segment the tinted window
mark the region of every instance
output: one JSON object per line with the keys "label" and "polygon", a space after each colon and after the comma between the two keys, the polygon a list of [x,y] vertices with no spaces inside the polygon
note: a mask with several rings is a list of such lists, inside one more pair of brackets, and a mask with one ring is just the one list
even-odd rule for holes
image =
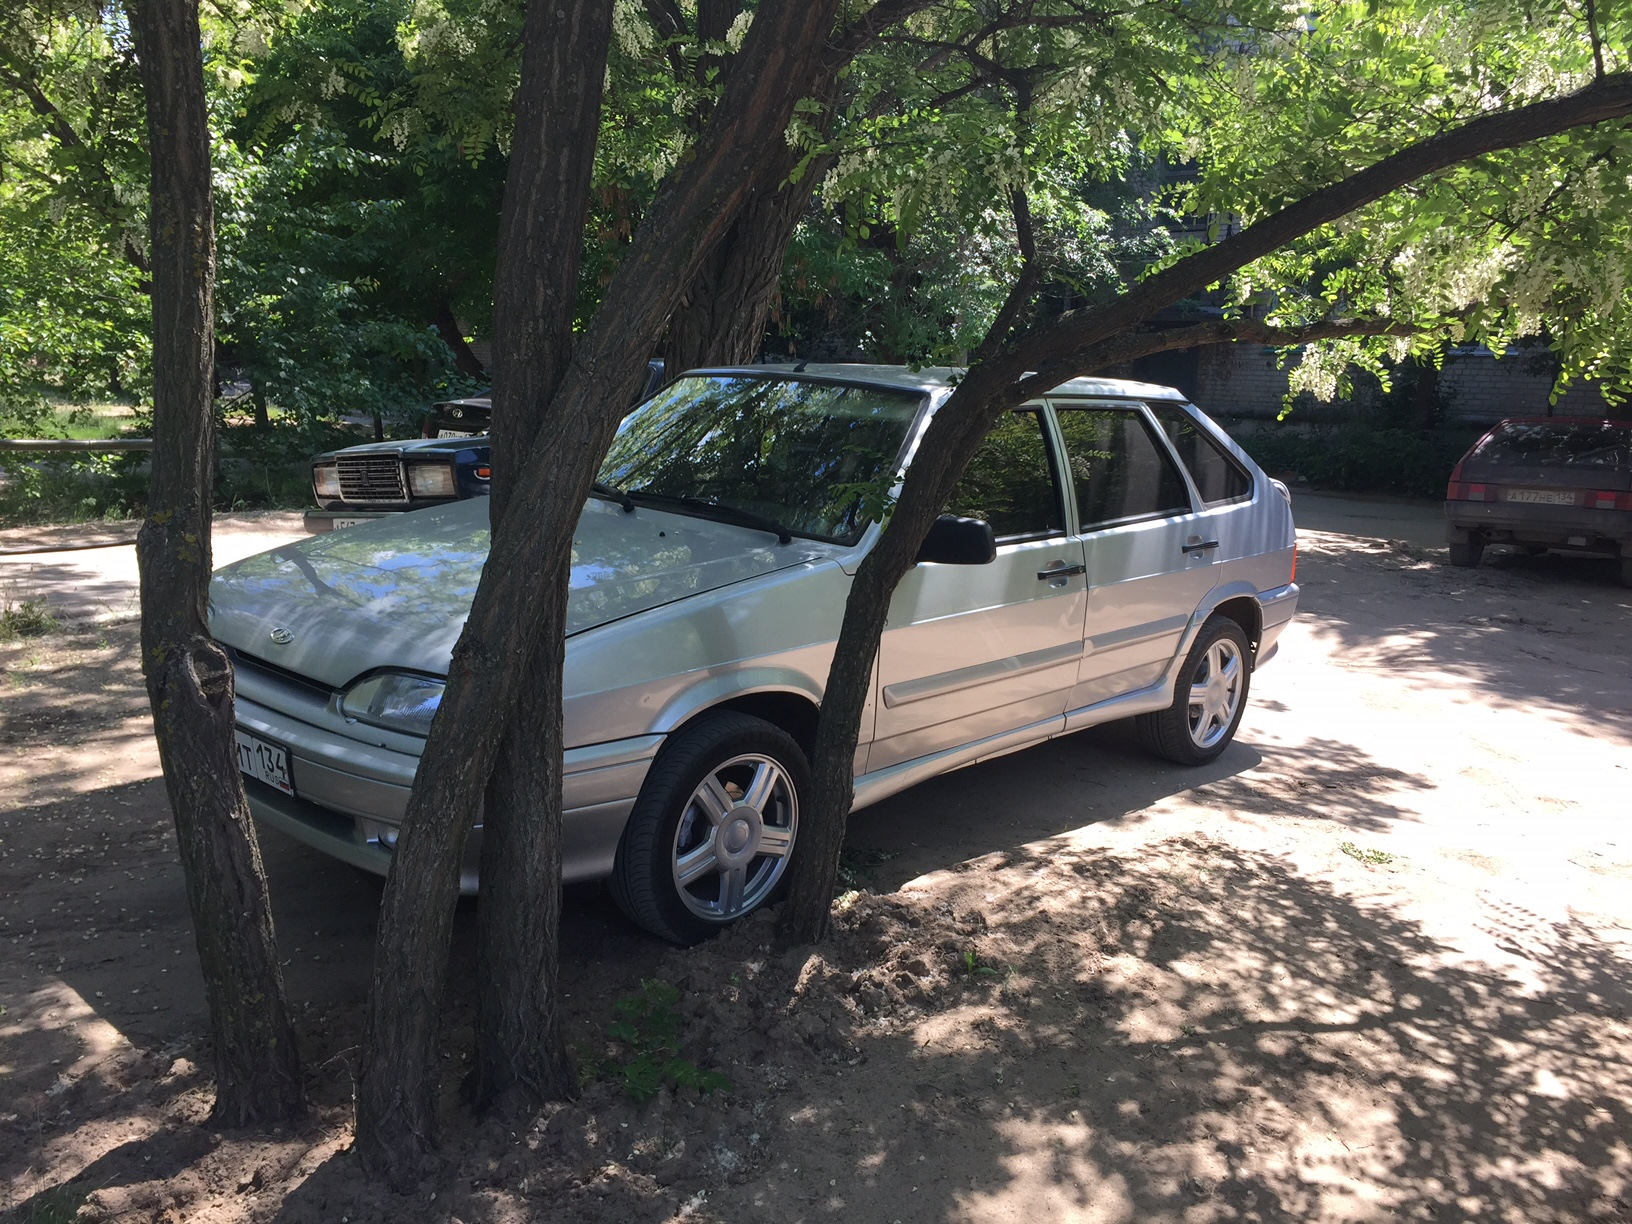
{"label": "tinted window", "polygon": [[1615,468],[1632,465],[1632,428],[1593,422],[1527,423],[1511,422],[1500,425],[1476,453],[1478,459],[1491,462],[1530,465]]}
{"label": "tinted window", "polygon": [[630,413],[621,425],[599,475],[600,480],[661,504],[696,499],[767,517],[798,533],[853,543],[868,520],[867,506],[876,507],[893,482],[897,455],[922,399],[917,394],[783,378],[696,376],[679,379]]}
{"label": "tinted window", "polygon": [[1204,503],[1211,505],[1248,497],[1252,490],[1251,477],[1204,430],[1194,417],[1177,405],[1149,405],[1195,483]]}
{"label": "tinted window", "polygon": [[1189,493],[1179,472],[1152,434],[1141,413],[1125,409],[1078,409],[1061,406],[1059,417],[1083,529],[1135,518],[1190,511]]}
{"label": "tinted window", "polygon": [[947,512],[988,521],[998,538],[1053,535],[1064,532],[1064,519],[1038,411],[1024,410],[1006,414],[992,429],[964,473],[947,506]]}

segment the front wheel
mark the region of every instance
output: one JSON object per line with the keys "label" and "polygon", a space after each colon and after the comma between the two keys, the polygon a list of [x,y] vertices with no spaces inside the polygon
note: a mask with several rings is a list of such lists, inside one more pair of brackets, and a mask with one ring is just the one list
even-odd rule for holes
{"label": "front wheel", "polygon": [[809,770],[800,746],[779,727],[749,715],[727,712],[706,717],[669,740],[648,773],[621,840],[610,883],[614,900],[631,920],[661,938],[682,946],[693,945],[768,903],[780,892],[796,839],[801,799],[809,790]]}
{"label": "front wheel", "polygon": [[1239,623],[1217,614],[1205,622],[1180,671],[1174,701],[1167,709],[1139,716],[1136,722],[1147,750],[1181,765],[1201,765],[1218,757],[1232,741],[1245,708],[1250,684],[1250,644]]}

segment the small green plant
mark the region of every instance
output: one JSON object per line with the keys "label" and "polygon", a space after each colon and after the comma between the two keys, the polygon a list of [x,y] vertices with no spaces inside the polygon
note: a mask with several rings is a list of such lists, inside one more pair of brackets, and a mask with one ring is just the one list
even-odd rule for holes
{"label": "small green plant", "polygon": [[79,1209],[87,1197],[87,1189],[69,1182],[41,1192],[21,1206],[19,1218],[25,1224],[70,1224],[79,1217]]}
{"label": "small green plant", "polygon": [[678,1087],[694,1087],[704,1093],[731,1090],[730,1081],[719,1072],[704,1070],[679,1055],[681,1018],[676,1008],[681,994],[674,986],[656,979],[642,981],[639,991],[619,999],[614,1005],[619,1017],[608,1026],[608,1037],[623,1047],[607,1066],[586,1065],[585,1072],[610,1074],[621,1079],[625,1093],[641,1104],[651,1098],[668,1082]]}
{"label": "small green plant", "polygon": [[57,629],[57,622],[43,601],[28,598],[16,604],[8,596],[0,609],[0,640],[13,640],[20,637],[39,636]]}
{"label": "small green plant", "polygon": [[1343,842],[1339,848],[1343,853],[1369,866],[1385,865],[1393,861],[1393,855],[1371,848],[1362,848],[1351,842]]}
{"label": "small green plant", "polygon": [[965,976],[971,978],[983,976],[998,976],[999,972],[995,967],[982,963],[974,950],[968,949],[963,952],[962,959],[962,970]]}

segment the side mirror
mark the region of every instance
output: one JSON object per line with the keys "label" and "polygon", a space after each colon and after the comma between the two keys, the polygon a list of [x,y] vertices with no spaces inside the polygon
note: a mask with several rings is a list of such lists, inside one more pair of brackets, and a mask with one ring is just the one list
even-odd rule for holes
{"label": "side mirror", "polygon": [[993,563],[996,555],[996,542],[991,526],[983,520],[943,514],[935,520],[923,542],[916,558],[918,562],[964,565],[981,565]]}

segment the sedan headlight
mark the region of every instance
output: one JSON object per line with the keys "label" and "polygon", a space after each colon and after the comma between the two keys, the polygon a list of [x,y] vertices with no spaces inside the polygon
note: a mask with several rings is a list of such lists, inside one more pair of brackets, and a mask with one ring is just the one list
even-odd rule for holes
{"label": "sedan headlight", "polygon": [[313,467],[312,472],[313,485],[315,494],[318,499],[338,499],[342,497],[337,465],[333,464],[321,464]]}
{"label": "sedan headlight", "polygon": [[341,698],[341,710],[346,717],[393,730],[421,736],[427,736],[445,687],[443,680],[427,676],[396,672],[381,672],[364,679],[347,689]]}
{"label": "sedan headlight", "polygon": [[457,489],[452,465],[441,463],[419,463],[408,465],[408,481],[411,495],[417,498],[456,497]]}

